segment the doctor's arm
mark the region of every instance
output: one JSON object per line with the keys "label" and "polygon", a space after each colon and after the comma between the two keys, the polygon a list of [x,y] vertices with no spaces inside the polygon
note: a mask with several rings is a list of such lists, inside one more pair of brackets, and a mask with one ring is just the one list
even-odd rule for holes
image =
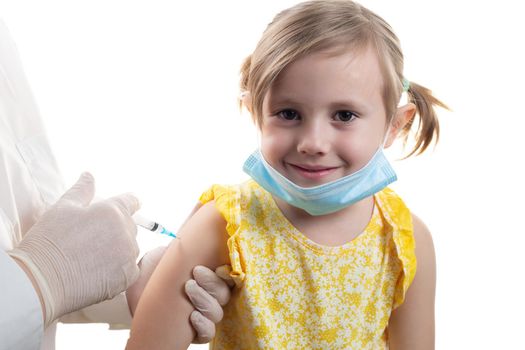
{"label": "doctor's arm", "polygon": [[[8,252],[11,269],[19,275],[27,274],[20,279],[25,282],[24,290],[17,292],[22,296],[26,294],[35,296],[37,310],[36,315],[40,322],[36,327],[40,338],[42,330],[58,318],[72,320],[70,321],[121,323],[120,315],[129,315],[128,306],[122,293],[141,274],[135,262],[138,254],[138,247],[135,237],[137,227],[130,216],[139,208],[138,199],[129,195],[121,195],[94,203],[90,203],[94,195],[94,178],[86,172],[72,188],[67,191],[30,229],[18,246]],[[201,340],[208,340],[213,336],[214,325],[201,318],[200,322],[194,324]],[[213,298],[209,297],[206,302],[196,305],[199,310],[204,311],[211,309],[218,313],[223,311]],[[202,294],[208,295],[208,289],[193,288],[190,292],[198,296]],[[214,285],[219,290],[228,290],[227,285]],[[15,318],[6,319],[6,323],[14,324]],[[143,274],[146,280],[151,272]],[[74,314],[68,313],[83,308]],[[113,314],[114,309],[120,311]]]}
{"label": "doctor's arm", "polygon": [[[96,203],[90,203],[94,193],[93,180],[90,175],[85,176],[41,217],[41,210],[56,201],[61,190],[61,179],[48,143],[36,104],[27,81],[15,45],[0,18],[0,140],[1,178],[0,183],[1,203],[25,225],[3,226],[3,208],[0,208],[0,328],[0,349],[37,349],[41,340],[44,328],[56,320],[74,322],[132,323],[123,291],[138,277],[149,277],[137,268],[138,247],[135,239],[136,228],[130,216],[138,207],[138,201],[130,195],[119,196]],[[209,338],[214,325],[202,319],[196,326],[200,337]],[[210,288],[200,289],[196,287],[188,291],[198,296],[211,293]],[[200,283],[218,280],[208,271]],[[215,283],[210,287],[228,292],[226,285]],[[216,306],[204,303],[198,306],[207,310]],[[6,253],[2,250],[12,248],[15,243],[14,249]],[[101,304],[93,304],[114,296]]]}
{"label": "doctor's arm", "polygon": [[28,276],[14,260],[3,251],[0,250],[0,284],[1,288],[0,309],[0,349],[35,349],[39,348],[43,332],[43,323],[41,302]]}
{"label": "doctor's arm", "polygon": [[[192,288],[192,283],[185,283],[192,275],[193,266],[202,265],[212,269],[228,263],[228,251],[226,246],[227,236],[225,228],[227,223],[214,207],[214,203],[210,202],[204,205],[188,220],[179,233],[180,239],[173,240],[153,274],[138,304],[133,321],[129,339],[126,349],[187,349],[195,335],[189,319],[195,317],[192,305],[185,295],[185,288]],[[222,313],[217,315],[209,315],[215,323],[222,317]]]}
{"label": "doctor's arm", "polygon": [[434,248],[431,235],[428,229],[420,219],[413,215],[414,235],[416,247],[417,270],[413,281],[406,294],[404,303],[392,312],[388,326],[389,346],[389,350],[418,350],[420,349],[431,350],[435,348],[435,316],[434,312],[436,280],[436,265]]}

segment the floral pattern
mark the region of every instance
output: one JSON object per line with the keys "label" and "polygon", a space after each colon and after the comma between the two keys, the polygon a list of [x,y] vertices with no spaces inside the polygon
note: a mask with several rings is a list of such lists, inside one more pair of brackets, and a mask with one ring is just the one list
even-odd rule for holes
{"label": "floral pattern", "polygon": [[279,210],[270,194],[251,180],[233,187],[215,185],[201,196],[202,203],[212,200],[227,221],[228,243],[233,276],[236,286],[231,300],[226,307],[223,321],[218,324],[216,336],[210,346],[214,349],[386,349],[388,321],[392,310],[402,304],[405,293],[415,274],[416,264],[411,213],[400,198],[389,188],[375,194],[375,206],[373,215],[365,230],[352,241],[337,247],[322,246],[310,240],[295,228]]}

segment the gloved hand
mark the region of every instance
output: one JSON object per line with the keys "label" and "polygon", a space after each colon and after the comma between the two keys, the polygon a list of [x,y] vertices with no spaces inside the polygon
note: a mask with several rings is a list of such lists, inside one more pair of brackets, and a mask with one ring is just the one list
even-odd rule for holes
{"label": "gloved hand", "polygon": [[139,276],[135,282],[126,290],[126,297],[131,315],[134,315],[140,297],[146,286],[146,285],[154,270],[160,261],[163,255],[167,248],[167,246],[161,246],[147,252],[138,263],[139,271]]}
{"label": "gloved hand", "polygon": [[41,295],[46,326],[62,315],[113,297],[127,288],[135,281],[139,274],[136,261],[139,251],[136,239],[136,226],[131,217],[140,206],[138,199],[128,193],[91,204],[94,194],[94,180],[91,174],[84,173],[75,185],[70,189],[46,212],[42,216],[27,233],[19,245],[8,253],[23,264],[33,276]]}
{"label": "gloved hand", "polygon": [[230,288],[235,284],[229,275],[231,269],[229,265],[224,265],[217,268],[215,273],[204,266],[196,266],[193,270],[194,280],[188,280],[185,285],[185,291],[196,310],[194,310],[190,316],[190,320],[194,329],[198,332],[192,343],[201,344],[208,343],[215,335],[215,323],[219,322],[223,316],[222,306],[227,304],[231,295]]}
{"label": "gloved hand", "polygon": [[[217,274],[203,266],[196,266],[193,271],[194,279],[187,281],[185,288],[186,293],[196,310],[191,314],[190,321],[197,334],[193,342],[198,344],[207,343],[215,336],[215,323],[221,321],[223,314],[222,307],[230,300],[230,290],[229,286],[233,285],[228,273],[222,274],[223,279],[219,278]],[[134,314],[137,305],[140,297],[145,287],[155,268],[159,262],[167,247],[158,247],[145,254],[139,263],[140,275],[136,282],[126,291],[126,295],[131,313]],[[217,271],[229,271],[229,266],[218,267]]]}

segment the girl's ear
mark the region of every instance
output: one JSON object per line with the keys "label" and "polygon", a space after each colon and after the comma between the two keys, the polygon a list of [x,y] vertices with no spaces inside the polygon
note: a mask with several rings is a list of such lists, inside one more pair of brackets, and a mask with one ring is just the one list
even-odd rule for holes
{"label": "girl's ear", "polygon": [[252,114],[252,102],[251,95],[249,91],[243,91],[239,96],[241,107],[245,107],[248,111],[248,112]]}
{"label": "girl's ear", "polygon": [[405,106],[398,107],[392,121],[384,148],[390,147],[396,138],[399,133],[407,123],[411,121],[415,115],[416,111],[416,106],[412,103],[407,103]]}
{"label": "girl's ear", "polygon": [[251,93],[248,91],[244,91],[240,94],[239,98],[241,110],[244,106],[249,113],[250,113],[252,121],[253,121],[256,126],[260,128],[259,122],[253,113],[252,98]]}

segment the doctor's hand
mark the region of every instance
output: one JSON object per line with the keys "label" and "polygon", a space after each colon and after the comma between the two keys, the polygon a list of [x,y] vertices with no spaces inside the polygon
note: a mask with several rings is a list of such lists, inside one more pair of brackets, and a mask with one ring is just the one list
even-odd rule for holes
{"label": "doctor's hand", "polygon": [[[230,298],[230,288],[233,284],[229,274],[223,271],[229,271],[229,266],[223,266],[218,268],[216,273],[203,266],[195,266],[193,273],[194,279],[187,281],[185,288],[186,293],[195,308],[190,318],[191,323],[197,334],[193,343],[208,343],[215,336],[215,323],[219,322],[223,316],[222,306],[226,305]],[[136,282],[125,292],[130,310],[133,315],[141,295],[147,283],[153,272],[163,255],[167,247],[158,247],[145,254],[139,263],[140,275]]]}
{"label": "doctor's hand", "polygon": [[[204,266],[196,266],[193,270],[193,274],[194,280],[187,280],[185,287],[185,292],[196,309],[191,313],[190,318],[193,327],[197,332],[197,336],[192,342],[198,344],[202,344],[210,342],[215,335],[215,323],[217,323],[222,319],[223,315],[222,307],[228,303],[231,295],[230,288],[234,285],[233,281],[229,275],[231,269],[229,265],[224,265],[217,268],[214,272]],[[223,272],[228,270],[228,274]]]}
{"label": "doctor's hand", "polygon": [[131,217],[140,206],[139,202],[133,195],[125,194],[91,204],[95,192],[92,174],[84,173],[75,185],[71,188],[46,212],[42,216],[27,233],[19,245],[9,253],[24,270],[32,281],[41,300],[46,326],[62,315],[113,297],[126,289],[137,279],[139,272],[136,261],[139,251],[136,239],[136,226]]}

